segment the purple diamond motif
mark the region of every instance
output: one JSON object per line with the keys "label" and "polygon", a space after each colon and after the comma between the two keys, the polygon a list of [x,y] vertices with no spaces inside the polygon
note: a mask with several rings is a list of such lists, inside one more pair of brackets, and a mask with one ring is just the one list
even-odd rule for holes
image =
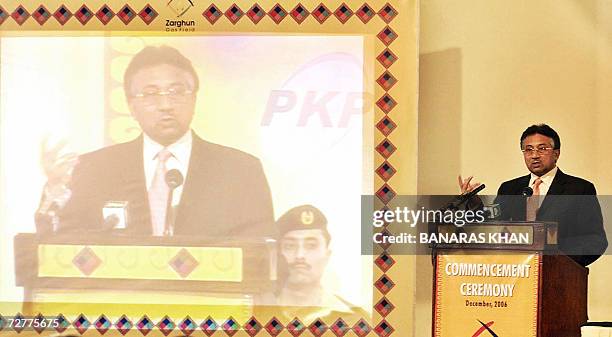
{"label": "purple diamond motif", "polygon": [[199,263],[189,252],[187,249],[183,248],[169,261],[169,265],[183,278],[186,278],[190,274],[198,267]]}
{"label": "purple diamond motif", "polygon": [[89,276],[101,265],[102,261],[93,251],[90,247],[85,247],[73,258],[72,262],[84,275]]}
{"label": "purple diamond motif", "polygon": [[116,327],[119,332],[123,335],[127,334],[132,328],[133,324],[126,315],[123,315],[115,324]]}
{"label": "purple diamond motif", "polygon": [[81,335],[91,326],[91,324],[87,318],[82,314],[81,313],[73,323],[73,325],[76,329]]}

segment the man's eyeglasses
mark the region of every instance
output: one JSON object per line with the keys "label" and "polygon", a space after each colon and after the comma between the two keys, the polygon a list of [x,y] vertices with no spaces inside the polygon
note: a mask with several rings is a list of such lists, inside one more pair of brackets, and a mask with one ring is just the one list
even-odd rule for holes
{"label": "man's eyeglasses", "polygon": [[145,104],[155,104],[159,103],[162,97],[166,96],[170,102],[175,103],[184,103],[189,96],[193,94],[193,90],[190,90],[187,86],[183,85],[175,85],[170,87],[165,90],[161,90],[156,88],[150,88],[146,89],[142,92],[133,95],[132,97],[142,100]]}
{"label": "man's eyeglasses", "polygon": [[540,154],[538,155],[547,154],[552,150],[553,150],[553,147],[549,146],[545,146],[531,147],[529,146],[521,150],[522,151],[524,155],[531,155],[535,153]]}

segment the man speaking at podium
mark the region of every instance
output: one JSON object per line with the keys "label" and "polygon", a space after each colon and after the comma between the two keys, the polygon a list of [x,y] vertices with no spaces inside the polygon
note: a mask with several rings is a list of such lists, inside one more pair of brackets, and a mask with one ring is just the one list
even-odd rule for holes
{"label": "man speaking at podium", "polygon": [[[273,216],[270,190],[259,160],[246,153],[202,140],[190,128],[195,109],[199,80],[191,62],[176,49],[166,46],[155,47],[147,46],[134,56],[124,73],[124,88],[130,111],[144,133],[132,141],[103,148],[97,151],[59,161],[48,153],[46,169],[48,180],[37,216],[38,232],[87,230],[91,231],[112,230],[119,219],[105,216],[102,212],[110,205],[123,205],[126,215],[124,232],[155,236],[172,235],[204,236],[209,238],[241,236],[273,237]],[[50,212],[55,221],[48,221]]]}
{"label": "man speaking at podium", "polygon": [[[593,184],[586,180],[563,173],[556,165],[560,152],[561,145],[560,138],[556,131],[546,124],[528,126],[521,136],[520,144],[526,166],[531,174],[501,183],[494,203],[501,205],[501,220],[524,221],[549,221],[558,223],[559,249],[584,267],[593,262],[605,252],[608,243],[604,229],[601,209],[596,196],[596,190]],[[471,177],[464,180],[459,176],[459,182],[462,192],[470,191],[480,184],[471,183]]]}

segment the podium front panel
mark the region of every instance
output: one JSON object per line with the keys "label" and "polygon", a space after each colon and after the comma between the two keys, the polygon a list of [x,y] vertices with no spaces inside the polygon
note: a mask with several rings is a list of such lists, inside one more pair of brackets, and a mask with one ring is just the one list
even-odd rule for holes
{"label": "podium front panel", "polygon": [[434,290],[434,337],[444,337],[489,335],[533,337],[537,336],[538,302],[538,282],[541,271],[541,255],[533,252],[496,252],[472,250],[439,250],[435,261]]}

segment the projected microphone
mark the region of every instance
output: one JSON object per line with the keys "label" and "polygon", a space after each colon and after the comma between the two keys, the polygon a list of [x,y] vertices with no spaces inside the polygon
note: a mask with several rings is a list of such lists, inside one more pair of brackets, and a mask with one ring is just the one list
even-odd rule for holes
{"label": "projected microphone", "polygon": [[171,169],[166,173],[165,177],[165,181],[172,191],[183,184],[183,180],[184,180],[183,176],[179,170],[177,169]]}
{"label": "projected microphone", "polygon": [[528,197],[532,196],[534,192],[532,188],[528,186],[522,190],[522,195]]}
{"label": "projected microphone", "polygon": [[176,215],[175,207],[172,206],[173,193],[175,189],[182,185],[184,180],[183,176],[179,170],[175,169],[170,169],[165,175],[165,180],[169,188],[168,195],[165,226],[164,235],[168,236],[172,236],[174,233],[174,227]]}

